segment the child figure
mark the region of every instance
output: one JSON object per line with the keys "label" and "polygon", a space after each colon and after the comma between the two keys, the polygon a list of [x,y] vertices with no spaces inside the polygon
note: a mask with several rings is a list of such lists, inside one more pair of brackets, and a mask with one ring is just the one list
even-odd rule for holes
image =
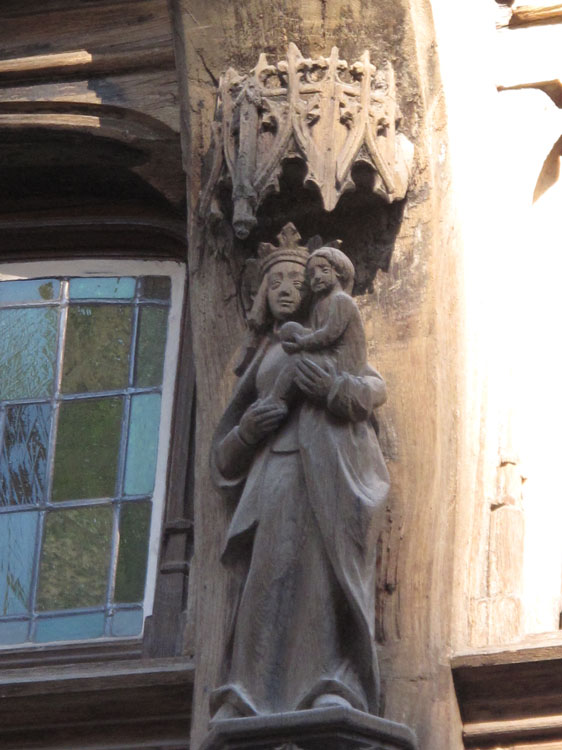
{"label": "child figure", "polygon": [[[311,318],[312,328],[307,328],[295,322],[287,322],[280,327],[279,334],[285,351],[292,354],[299,352],[320,353],[320,357],[313,355],[313,359],[321,366],[331,362],[338,373],[361,374],[367,363],[365,334],[358,307],[350,295],[354,279],[354,267],[350,260],[341,250],[331,247],[322,247],[311,254],[307,262],[307,274],[313,295]],[[275,400],[288,401],[294,389],[293,383],[297,359],[295,355],[280,373],[270,394]]]}

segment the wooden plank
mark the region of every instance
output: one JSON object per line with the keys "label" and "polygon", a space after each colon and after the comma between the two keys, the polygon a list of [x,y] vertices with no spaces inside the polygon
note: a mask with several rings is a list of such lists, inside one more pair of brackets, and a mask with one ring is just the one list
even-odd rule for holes
{"label": "wooden plank", "polygon": [[500,744],[524,741],[529,739],[538,740],[555,737],[562,739],[562,714],[558,714],[547,717],[535,717],[523,719],[502,721],[495,721],[465,724],[463,732],[466,747],[477,746],[490,743],[495,746]]}
{"label": "wooden plank", "polygon": [[82,723],[72,726],[54,727],[50,728],[29,726],[15,731],[4,730],[0,732],[0,750],[77,750],[137,750],[188,750],[189,746],[188,728],[190,723],[184,715],[160,720],[139,718],[133,722],[125,722],[99,721],[95,723]]}
{"label": "wooden plank", "polygon": [[0,84],[9,81],[53,77],[69,77],[78,74],[86,76],[98,75],[110,72],[114,73],[137,70],[152,69],[172,69],[174,65],[174,56],[172,48],[168,45],[151,49],[131,52],[92,54],[84,49],[58,53],[0,60]]}
{"label": "wooden plank", "polygon": [[510,21],[508,26],[519,26],[525,24],[539,23],[559,20],[562,21],[562,3],[553,4],[541,6],[520,6],[513,9]]}
{"label": "wooden plank", "polygon": [[[555,643],[545,643],[532,646],[528,642],[523,646],[494,651],[490,649],[454,657],[452,663],[454,682],[460,709],[466,731],[490,734],[492,725],[498,727],[498,732],[516,727],[513,731],[527,733],[534,731],[532,721],[538,722],[535,728],[545,727],[543,734],[551,731],[551,724],[559,714],[562,703],[562,647],[559,634]],[[558,728],[552,723],[552,731],[562,738],[562,725]]]}
{"label": "wooden plank", "polygon": [[136,0],[136,2],[119,2],[103,4],[69,4],[55,12],[51,9],[51,3],[38,3],[28,10],[27,3],[21,5],[26,11],[13,16],[2,6],[0,13],[2,24],[2,46],[1,57],[5,59],[66,52],[76,50],[84,50],[95,56],[99,54],[127,52],[134,50],[149,50],[171,44],[171,34],[166,4],[160,0]]}
{"label": "wooden plank", "polygon": [[453,655],[451,662],[453,670],[471,667],[490,666],[562,659],[562,633],[557,632],[550,634],[541,634],[540,638],[529,638],[501,649],[495,648],[484,648],[469,652]]}
{"label": "wooden plank", "polygon": [[3,670],[0,674],[0,694],[3,699],[15,696],[68,692],[91,690],[108,690],[123,687],[130,688],[151,685],[189,684],[192,680],[194,671],[192,663],[187,660],[178,658],[135,661],[97,663],[85,665],[69,665]]}
{"label": "wooden plank", "polygon": [[[74,80],[47,80],[39,79],[26,81],[14,80],[0,88],[0,98],[3,110],[16,109],[13,105],[17,103],[29,103],[29,110],[35,102],[69,103],[67,105],[96,104],[130,110],[128,114],[122,112],[118,113],[119,117],[128,116],[134,120],[133,112],[141,113],[164,123],[175,132],[179,132],[179,119],[177,103],[177,84],[175,70],[151,70],[150,71],[105,75],[99,78],[78,78]],[[173,135],[160,128],[167,137]],[[158,124],[154,122],[151,127],[158,128]],[[118,115],[114,111],[113,118]]]}
{"label": "wooden plank", "polygon": [[0,677],[0,750],[29,747],[56,750],[78,747],[83,749],[144,747],[163,748],[187,747],[192,702],[193,666],[184,659],[159,659],[152,660],[57,666],[29,669],[5,670]]}

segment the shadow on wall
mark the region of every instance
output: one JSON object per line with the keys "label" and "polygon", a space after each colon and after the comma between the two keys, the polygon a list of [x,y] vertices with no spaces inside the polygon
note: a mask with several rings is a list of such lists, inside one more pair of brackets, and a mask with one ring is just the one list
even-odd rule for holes
{"label": "shadow on wall", "polygon": [[[273,242],[283,227],[290,221],[294,223],[302,238],[303,243],[315,247],[339,239],[343,242],[342,249],[354,263],[356,272],[353,294],[362,294],[372,291],[377,270],[388,270],[404,211],[405,200],[389,204],[373,192],[374,172],[368,165],[359,163],[353,168],[352,175],[356,188],[343,194],[334,210],[329,212],[324,209],[318,188],[305,184],[306,167],[300,160],[286,160],[279,182],[280,191],[267,197],[263,202],[257,213],[258,224],[246,241],[242,242],[232,237],[234,254],[248,260],[241,263],[240,286],[253,285],[247,277],[260,242]],[[232,214],[232,205],[226,192],[222,194],[221,207],[225,220],[223,225],[230,225]]]}

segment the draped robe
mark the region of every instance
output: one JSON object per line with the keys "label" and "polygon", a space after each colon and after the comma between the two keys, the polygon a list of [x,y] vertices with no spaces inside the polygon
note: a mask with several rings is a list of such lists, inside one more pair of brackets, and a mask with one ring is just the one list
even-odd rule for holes
{"label": "draped robe", "polygon": [[237,428],[243,413],[256,399],[266,397],[288,357],[273,333],[263,339],[236,389],[215,434],[211,461],[214,482],[236,505],[222,560],[240,575],[240,595],[233,616],[232,631],[225,660],[225,682],[212,695],[212,711],[227,700],[243,715],[280,712],[309,708],[318,696],[329,693],[339,695],[357,709],[377,713],[379,693],[378,667],[374,645],[374,612],[376,543],[390,481],[374,428],[373,410],[386,400],[384,380],[368,366],[361,375],[337,374],[324,405],[302,397],[291,405],[289,417],[276,431],[254,447],[243,442]]}

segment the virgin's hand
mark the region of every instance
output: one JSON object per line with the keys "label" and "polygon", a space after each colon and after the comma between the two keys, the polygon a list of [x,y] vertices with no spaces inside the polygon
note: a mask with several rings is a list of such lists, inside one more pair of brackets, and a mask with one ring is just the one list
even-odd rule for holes
{"label": "virgin's hand", "polygon": [[304,394],[311,399],[317,401],[325,402],[337,375],[334,365],[329,361],[324,369],[310,359],[306,358],[302,358],[297,364],[295,378],[295,383]]}
{"label": "virgin's hand", "polygon": [[268,399],[263,399],[255,402],[247,409],[242,418],[238,428],[240,436],[245,443],[252,444],[256,444],[266,436],[276,430],[286,416],[287,412],[287,408],[278,402]]}

